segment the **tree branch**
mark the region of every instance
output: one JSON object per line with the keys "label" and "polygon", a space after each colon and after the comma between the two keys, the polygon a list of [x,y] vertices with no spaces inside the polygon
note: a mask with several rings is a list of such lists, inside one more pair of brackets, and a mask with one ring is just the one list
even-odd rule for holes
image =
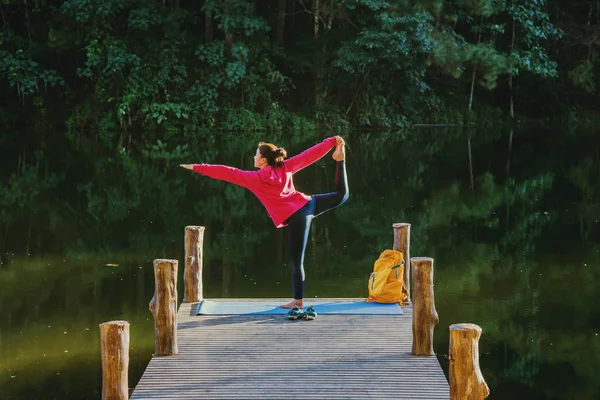
{"label": "tree branch", "polygon": [[320,15],[313,12],[308,9],[307,8],[303,2],[303,0],[299,0],[300,3],[303,7],[305,12],[309,13],[309,14],[314,16],[320,19],[324,26],[326,26],[326,22],[325,21]]}
{"label": "tree branch", "polygon": [[2,17],[2,20],[4,25],[8,25],[6,20],[5,17],[2,7],[2,3],[0,1],[0,13]]}

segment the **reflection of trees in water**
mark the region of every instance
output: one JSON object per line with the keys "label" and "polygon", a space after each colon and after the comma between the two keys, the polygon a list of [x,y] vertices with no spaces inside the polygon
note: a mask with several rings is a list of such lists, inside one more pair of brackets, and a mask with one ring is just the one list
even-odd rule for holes
{"label": "reflection of trees in water", "polygon": [[597,224],[600,217],[600,185],[597,183],[600,182],[600,156],[596,147],[594,155],[581,158],[577,164],[571,167],[567,173],[568,180],[577,188],[580,193],[580,198],[576,200],[575,204],[579,220],[580,234],[582,238],[589,238],[592,228]]}
{"label": "reflection of trees in water", "polygon": [[[137,151],[120,151],[118,157],[102,157],[102,151],[80,143],[73,150],[86,160],[87,174],[66,170],[70,190],[64,191],[55,178],[45,180],[29,173],[16,176],[4,192],[2,218],[3,242],[10,239],[10,248],[20,253],[30,247],[28,237],[37,237],[35,251],[87,248],[162,248],[169,243],[179,244],[181,227],[192,222],[209,226],[216,232],[223,232],[223,205],[230,207],[232,220],[240,226],[252,227],[244,238],[234,237],[240,231],[236,226],[226,233],[231,241],[240,240],[250,246],[261,239],[259,232],[271,229],[263,208],[250,193],[240,188],[179,170],[177,164],[184,161],[223,163],[249,169],[251,164],[250,150],[265,134],[253,132],[248,134],[228,134],[225,139],[214,138],[188,145],[146,144]],[[349,140],[348,163],[352,196],[351,201],[335,212],[334,223],[360,232],[362,236],[377,236],[381,228],[401,219],[410,220],[416,233],[424,237],[444,229],[450,234],[455,229],[470,225],[483,234],[482,241],[490,234],[505,244],[520,243],[525,249],[553,216],[551,204],[546,215],[535,206],[553,186],[553,177],[546,159],[567,151],[557,141],[551,154],[531,157],[532,150],[509,147],[513,167],[510,176],[500,174],[500,159],[509,160],[510,154],[501,154],[501,131],[467,132],[455,128],[427,129],[421,128],[416,130],[359,133]],[[582,193],[579,205],[580,233],[587,238],[592,234],[598,209],[598,159],[591,156],[570,168],[567,176]],[[309,193],[332,191],[331,173],[325,160],[297,175],[297,187]],[[311,233],[312,255],[321,243],[329,244],[345,232],[330,233],[336,228],[317,220]],[[283,144],[291,143],[290,155],[314,143],[316,138],[302,139],[302,135],[293,134],[286,137],[275,135],[273,141]],[[472,139],[472,156],[466,168],[469,155],[463,141],[465,135]],[[508,229],[502,231],[499,222],[503,208]],[[7,197],[6,193],[27,193],[27,198]],[[371,242],[374,250],[382,248],[383,240]],[[219,248],[214,248],[210,257],[219,258]],[[282,246],[277,246],[280,259],[287,259],[281,253]],[[11,235],[6,232],[17,227]]]}

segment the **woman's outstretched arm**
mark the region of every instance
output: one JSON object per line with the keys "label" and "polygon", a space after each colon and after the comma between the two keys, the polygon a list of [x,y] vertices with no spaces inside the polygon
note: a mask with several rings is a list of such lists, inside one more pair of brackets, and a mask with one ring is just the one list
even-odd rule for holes
{"label": "woman's outstretched arm", "polygon": [[242,186],[243,187],[249,187],[257,178],[256,171],[248,171],[222,165],[202,164],[181,164],[180,167],[191,170],[211,178],[221,180]]}
{"label": "woman's outstretched arm", "polygon": [[299,154],[284,161],[285,165],[290,172],[294,173],[310,165],[318,160],[328,153],[332,148],[336,146],[337,141],[336,137],[331,137]]}

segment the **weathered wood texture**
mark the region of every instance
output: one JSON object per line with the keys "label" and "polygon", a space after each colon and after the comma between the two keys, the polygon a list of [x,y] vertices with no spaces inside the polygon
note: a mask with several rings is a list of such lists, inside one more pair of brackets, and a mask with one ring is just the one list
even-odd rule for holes
{"label": "weathered wood texture", "polygon": [[450,326],[449,363],[449,373],[450,395],[450,400],[481,400],[487,397],[490,392],[488,387],[481,373],[479,362],[479,341],[482,331],[480,327],[473,324],[465,323],[463,324],[455,324]]}
{"label": "weathered wood texture", "polygon": [[410,268],[407,266],[410,259],[410,223],[394,223],[393,228],[394,232],[393,249],[400,251],[403,255],[405,262],[403,285],[407,298],[403,305],[409,305],[411,300]]}
{"label": "weathered wood texture", "polygon": [[[343,398],[402,399],[449,399],[449,389],[447,381],[436,357],[415,357],[411,355],[411,331],[412,309],[405,306],[403,316],[383,315],[319,315],[315,321],[291,321],[281,315],[195,316],[198,304],[184,302],[178,311],[180,355],[171,357],[153,357],[132,395],[132,399],[241,399],[339,399]],[[251,299],[257,301],[272,300],[282,302],[286,299]],[[320,299],[320,301],[337,301],[357,299]]]}
{"label": "weathered wood texture", "polygon": [[415,257],[410,260],[412,267],[412,276],[413,288],[412,286],[413,316],[412,324],[413,330],[413,339],[412,354],[419,356],[427,356],[434,355],[433,345],[434,329],[439,320],[435,305],[433,283],[433,259],[425,257]]}
{"label": "weathered wood texture", "polygon": [[203,264],[203,240],[205,227],[201,226],[187,226],[185,229],[185,252],[184,287],[184,302],[200,302],[203,298],[202,274]]}
{"label": "weathered wood texture", "polygon": [[110,321],[99,325],[100,332],[101,352],[102,378],[102,400],[126,400],[128,397],[128,377],[130,336],[129,331],[129,323],[125,321]]}
{"label": "weathered wood texture", "polygon": [[148,307],[154,316],[155,334],[155,355],[160,356],[165,356],[178,354],[177,327],[177,280],[178,260],[154,259],[155,292]]}

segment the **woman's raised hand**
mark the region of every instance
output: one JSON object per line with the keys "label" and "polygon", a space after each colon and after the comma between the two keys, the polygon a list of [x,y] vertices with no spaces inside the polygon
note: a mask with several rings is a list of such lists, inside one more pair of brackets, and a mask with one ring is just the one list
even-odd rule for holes
{"label": "woman's raised hand", "polygon": [[335,136],[336,140],[336,146],[335,150],[332,155],[332,158],[337,161],[343,161],[345,158],[345,144],[344,139],[340,136]]}
{"label": "woman's raised hand", "polygon": [[193,164],[180,164],[180,167],[191,170],[193,170]]}

